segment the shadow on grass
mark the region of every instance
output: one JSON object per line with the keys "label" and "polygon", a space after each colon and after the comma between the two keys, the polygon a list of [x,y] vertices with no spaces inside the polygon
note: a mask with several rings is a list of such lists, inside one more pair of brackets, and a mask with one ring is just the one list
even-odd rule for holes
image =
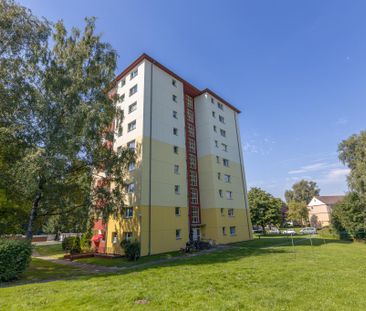
{"label": "shadow on grass", "polygon": [[[121,268],[118,272],[91,274],[85,275],[85,272],[73,267],[57,265],[49,262],[42,263],[43,260],[37,259],[36,267],[29,267],[31,271],[27,271],[24,278],[14,282],[6,283],[1,284],[1,287],[10,287],[22,285],[30,283],[41,283],[61,280],[76,279],[87,280],[93,278],[104,277],[108,275],[127,274],[133,272],[166,267],[175,267],[177,266],[219,264],[238,260],[254,256],[263,256],[288,253],[292,252],[292,242],[291,237],[262,237],[261,239],[257,239],[250,241],[234,243],[222,249],[217,249],[211,252],[201,254],[199,253],[193,256],[174,257],[169,259],[164,259],[156,261],[142,261],[142,263],[138,261],[133,265],[129,265]],[[317,237],[311,239],[312,245],[311,245],[309,236],[298,236],[293,239],[295,246],[310,247],[317,247],[328,244],[348,244],[353,242]],[[35,278],[32,278],[32,273],[36,272]]]}

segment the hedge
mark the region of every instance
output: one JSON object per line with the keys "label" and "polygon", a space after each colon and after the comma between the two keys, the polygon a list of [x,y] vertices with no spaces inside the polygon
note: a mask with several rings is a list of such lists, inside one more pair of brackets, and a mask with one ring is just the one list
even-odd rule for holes
{"label": "hedge", "polygon": [[32,248],[30,241],[26,240],[18,240],[0,239],[0,281],[9,281],[17,278],[20,274],[24,272],[29,265],[31,260]]}
{"label": "hedge", "polygon": [[71,253],[69,254],[77,254],[81,252],[80,239],[79,237],[66,237],[62,242],[62,249]]}

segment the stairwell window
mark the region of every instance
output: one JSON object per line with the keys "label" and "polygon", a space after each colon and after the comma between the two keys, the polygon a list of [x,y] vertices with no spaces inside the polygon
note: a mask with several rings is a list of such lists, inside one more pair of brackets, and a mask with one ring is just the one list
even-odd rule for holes
{"label": "stairwell window", "polygon": [[219,189],[218,192],[221,199],[223,197],[223,193],[222,189]]}
{"label": "stairwell window", "polygon": [[225,144],[224,143],[220,144],[222,145],[222,150],[226,152],[228,151],[227,147],[229,147]]}
{"label": "stairwell window", "polygon": [[219,115],[219,120],[221,123],[225,123],[224,118],[223,116]]}
{"label": "stairwell window", "polygon": [[130,193],[134,193],[135,191],[135,184],[133,183],[129,184],[127,186],[127,192]]}
{"label": "stairwell window", "polygon": [[219,172],[218,171],[217,176],[218,180],[221,180],[221,173]]}
{"label": "stairwell window", "polygon": [[175,214],[176,216],[180,216],[181,215],[181,211],[180,207],[175,207]]}
{"label": "stairwell window", "polygon": [[176,154],[178,154],[178,146],[173,146],[173,152]]}
{"label": "stairwell window", "polygon": [[216,132],[217,132],[217,128],[215,124],[213,127],[213,131]]}
{"label": "stairwell window", "polygon": [[177,112],[178,111],[172,111],[172,114],[173,118],[178,119]]}
{"label": "stairwell window", "polygon": [[226,191],[226,197],[228,200],[232,200],[233,199],[232,195],[232,191]]}
{"label": "stairwell window", "polygon": [[215,147],[218,148],[218,142],[219,141],[215,140]]}
{"label": "stairwell window", "polygon": [[133,161],[131,161],[128,166],[128,169],[131,173],[131,171],[135,170],[135,162]]}
{"label": "stairwell window", "polygon": [[198,185],[197,174],[196,172],[191,170],[190,173],[190,182],[191,186],[196,186]]}
{"label": "stairwell window", "polygon": [[230,234],[231,236],[235,236],[236,234],[236,227],[235,226],[231,226],[230,229]]}
{"label": "stairwell window", "polygon": [[189,109],[187,109],[187,120],[192,123],[194,122],[194,120],[193,111]]}
{"label": "stairwell window", "polygon": [[198,204],[198,194],[197,190],[192,190],[191,193],[191,203],[194,204]]}
{"label": "stairwell window", "polygon": [[222,233],[225,237],[226,235],[226,227],[222,227]]}
{"label": "stairwell window", "polygon": [[188,133],[190,137],[195,137],[195,130],[193,124],[189,123],[188,124]]}
{"label": "stairwell window", "polygon": [[195,153],[196,147],[195,141],[193,139],[189,138],[189,150],[191,153]]}
{"label": "stairwell window", "polygon": [[214,98],[211,98],[211,103],[214,104]]}
{"label": "stairwell window", "polygon": [[122,103],[125,101],[125,94],[122,94],[119,99],[121,104]]}
{"label": "stairwell window", "polygon": [[129,92],[129,96],[131,96],[136,93],[137,93],[138,87],[137,89],[137,84],[135,85],[134,86],[130,88]]}
{"label": "stairwell window", "polygon": [[179,185],[175,185],[174,188],[175,194],[180,194],[180,186]]}
{"label": "stairwell window", "polygon": [[173,94],[172,96],[172,100],[175,102],[177,102],[177,96]]}
{"label": "stairwell window", "polygon": [[197,164],[196,161],[196,157],[194,155],[190,154],[189,157],[189,165],[191,169],[196,169]]}
{"label": "stairwell window", "polygon": [[179,174],[179,165],[174,165],[174,174],[180,175]]}
{"label": "stairwell window", "polygon": [[137,102],[132,103],[131,106],[130,104],[128,109],[129,113],[129,114],[136,110],[137,108]]}
{"label": "stairwell window", "polygon": [[218,102],[217,105],[219,109],[223,110],[223,104],[222,104]]}
{"label": "stairwell window", "polygon": [[177,85],[176,84],[176,80],[174,79],[172,79],[172,84],[175,88]]}
{"label": "stairwell window", "polygon": [[228,210],[228,216],[233,217],[234,215],[234,210],[235,209],[231,208],[229,209]]}
{"label": "stairwell window", "polygon": [[177,128],[173,128],[173,134],[176,136],[178,136],[178,129]]}
{"label": "stairwell window", "polygon": [[137,68],[131,72],[130,75],[130,80],[131,80],[137,76],[138,74],[138,69]]}
{"label": "stairwell window", "polygon": [[135,150],[136,146],[136,144],[135,140],[133,140],[127,143],[127,147],[132,150]]}
{"label": "stairwell window", "polygon": [[226,131],[222,129],[220,129],[220,132],[221,136],[226,137]]}
{"label": "stairwell window", "polygon": [[133,121],[128,124],[128,132],[132,131],[132,130],[136,129],[136,120]]}
{"label": "stairwell window", "polygon": [[133,208],[131,207],[127,207],[126,209],[125,207],[124,214],[124,218],[132,218],[133,216]]}
{"label": "stairwell window", "polygon": [[176,240],[180,240],[181,238],[181,229],[176,229]]}
{"label": "stairwell window", "polygon": [[125,85],[126,81],[127,80],[123,79],[120,81],[120,87],[123,87]]}
{"label": "stairwell window", "polygon": [[223,164],[225,167],[229,167],[229,160],[227,159],[223,159]]}
{"label": "stairwell window", "polygon": [[215,111],[212,111],[212,117],[215,118]]}
{"label": "stairwell window", "polygon": [[218,156],[216,156],[216,161],[219,165],[220,161],[220,157]]}
{"label": "stairwell window", "polygon": [[118,134],[117,132],[118,137],[121,137],[123,134],[123,127],[119,125],[118,128]]}
{"label": "stairwell window", "polygon": [[224,208],[221,208],[220,210],[221,216],[222,216],[226,215],[224,213]]}

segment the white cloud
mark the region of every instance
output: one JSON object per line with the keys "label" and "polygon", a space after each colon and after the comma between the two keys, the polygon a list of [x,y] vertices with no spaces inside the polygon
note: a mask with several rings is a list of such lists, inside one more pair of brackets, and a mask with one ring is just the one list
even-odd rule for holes
{"label": "white cloud", "polygon": [[340,118],[336,121],[336,125],[345,125],[349,123],[349,120],[346,118]]}
{"label": "white cloud", "polygon": [[323,171],[323,170],[338,166],[340,165],[337,163],[331,164],[324,162],[320,162],[318,163],[311,164],[309,165],[303,166],[298,169],[288,171],[288,174],[301,174],[311,172]]}

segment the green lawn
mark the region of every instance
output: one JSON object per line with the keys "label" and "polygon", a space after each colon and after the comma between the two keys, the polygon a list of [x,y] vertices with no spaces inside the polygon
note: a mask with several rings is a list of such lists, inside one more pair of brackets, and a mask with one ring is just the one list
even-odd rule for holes
{"label": "green lawn", "polygon": [[55,258],[63,258],[63,257],[65,253],[62,248],[61,243],[57,244],[47,245],[38,245],[34,246],[35,251],[41,256],[45,256]]}
{"label": "green lawn", "polygon": [[45,283],[21,285],[0,289],[0,310],[170,310],[366,310],[366,263],[366,244],[348,243],[330,239],[324,240],[320,237],[313,239],[313,247],[310,246],[310,241],[301,236],[295,238],[295,250],[291,245],[291,239],[280,237],[263,237],[259,240],[234,244],[236,248],[132,270],[128,270],[123,273],[114,275],[98,275],[82,276],[75,279]]}

